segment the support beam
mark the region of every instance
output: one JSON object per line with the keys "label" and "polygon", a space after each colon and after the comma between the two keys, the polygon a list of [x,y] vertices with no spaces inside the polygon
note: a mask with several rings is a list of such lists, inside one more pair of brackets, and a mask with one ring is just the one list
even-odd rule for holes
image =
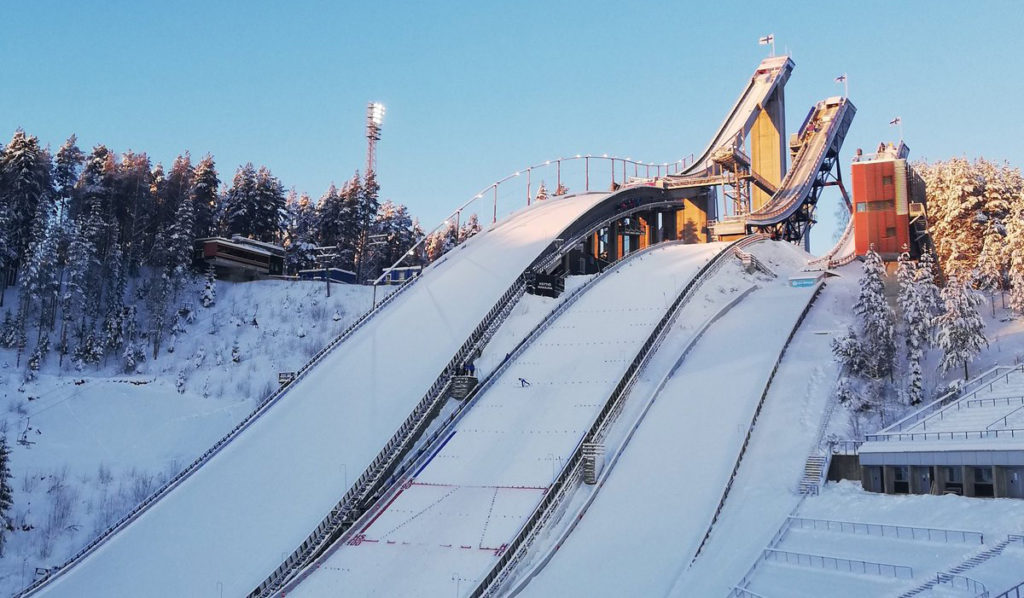
{"label": "support beam", "polygon": [[[777,188],[785,174],[786,166],[787,145],[785,123],[784,87],[780,86],[768,100],[756,120],[750,134],[751,158],[751,169],[760,179]],[[771,195],[759,187],[751,189],[751,210],[755,211],[762,207],[771,199]]]}

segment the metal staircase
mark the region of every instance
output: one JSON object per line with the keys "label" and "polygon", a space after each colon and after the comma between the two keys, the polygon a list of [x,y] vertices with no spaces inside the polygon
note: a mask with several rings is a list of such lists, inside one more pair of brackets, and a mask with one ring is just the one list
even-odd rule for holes
{"label": "metal staircase", "polygon": [[825,475],[828,461],[827,457],[819,454],[812,454],[806,459],[804,471],[804,475],[800,483],[799,490],[800,494],[807,495],[817,495]]}

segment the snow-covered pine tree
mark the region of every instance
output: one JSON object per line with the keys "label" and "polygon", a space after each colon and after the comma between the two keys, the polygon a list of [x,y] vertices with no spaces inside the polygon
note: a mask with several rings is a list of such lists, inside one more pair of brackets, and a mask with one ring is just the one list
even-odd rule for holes
{"label": "snow-covered pine tree", "polygon": [[248,237],[253,236],[255,221],[257,215],[256,170],[251,162],[239,168],[234,176],[232,184],[226,195],[226,203],[227,233],[232,234],[237,234]]}
{"label": "snow-covered pine tree", "polygon": [[53,194],[51,173],[52,169],[50,156],[39,144],[38,138],[26,135],[23,130],[18,129],[10,142],[0,153],[0,212],[4,212],[6,229],[0,232],[0,236],[5,238],[8,249],[13,255],[7,266],[16,272],[22,262],[33,239],[33,224],[40,204],[48,208],[52,203]]}
{"label": "snow-covered pine tree", "polygon": [[899,286],[897,301],[902,319],[904,336],[907,352],[907,399],[912,406],[921,402],[923,398],[923,381],[921,364],[927,344],[931,336],[931,324],[933,316],[922,291],[927,292],[919,282],[917,268],[904,245],[904,251],[900,254],[896,274]]}
{"label": "snow-covered pine tree", "polygon": [[216,273],[213,264],[209,264],[205,276],[205,283],[200,296],[200,300],[203,307],[208,308],[216,304]]}
{"label": "snow-covered pine tree", "polygon": [[981,301],[975,292],[954,274],[949,276],[942,292],[944,311],[935,321],[936,328],[935,343],[944,352],[940,364],[943,373],[962,363],[964,370],[964,380],[969,379],[968,364],[988,343],[984,335],[984,322],[977,309]]}
{"label": "snow-covered pine tree", "polygon": [[567,185],[566,187],[563,183],[559,183],[553,195],[555,197],[566,195],[569,191]]}
{"label": "snow-covered pine tree", "polygon": [[81,167],[85,159],[84,154],[77,145],[77,137],[73,133],[58,151],[55,157],[54,172],[54,180],[58,204],[59,220],[63,222],[67,214],[68,205],[72,197]]}
{"label": "snow-covered pine tree", "polygon": [[195,214],[194,221],[193,238],[201,238],[213,236],[216,227],[215,216],[217,210],[219,181],[213,157],[207,153],[195,168],[190,193],[191,200]]}
{"label": "snow-covered pine tree", "polygon": [[540,184],[535,197],[535,201],[543,201],[548,199],[548,193],[545,186],[543,179]]}
{"label": "snow-covered pine tree", "polygon": [[262,165],[256,174],[253,206],[252,213],[252,226],[251,235],[258,240],[268,242],[280,242],[287,214],[284,188],[280,180],[273,176],[268,168]]}
{"label": "snow-covered pine tree", "polygon": [[846,371],[853,375],[865,375],[869,369],[869,356],[866,352],[862,343],[853,327],[848,327],[846,335],[833,339],[831,345],[833,354]]}
{"label": "snow-covered pine tree", "polygon": [[458,235],[458,243],[460,244],[481,231],[481,227],[478,220],[477,213],[472,213],[466,223],[461,226]]}
{"label": "snow-covered pine tree", "polygon": [[35,380],[45,358],[49,351],[49,335],[43,334],[40,338],[35,348],[27,361],[27,367],[24,379],[25,383]]}
{"label": "snow-covered pine tree", "polygon": [[0,528],[0,557],[4,556],[7,532],[13,529],[10,515],[13,504],[13,491],[9,481],[12,479],[10,459],[10,449],[5,435],[0,435],[0,520],[3,524]]}
{"label": "snow-covered pine tree", "polygon": [[861,340],[868,360],[867,374],[874,378],[891,377],[895,355],[894,332],[894,314],[884,295],[884,282],[885,272],[882,260],[872,246],[865,258],[858,300],[854,306],[854,311],[860,318],[862,334]]}

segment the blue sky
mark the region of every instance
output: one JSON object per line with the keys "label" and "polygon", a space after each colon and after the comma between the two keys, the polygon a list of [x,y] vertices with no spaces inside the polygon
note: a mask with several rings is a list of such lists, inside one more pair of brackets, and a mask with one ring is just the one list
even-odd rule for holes
{"label": "blue sky", "polygon": [[[1024,7],[1018,2],[919,2],[783,3],[771,14],[757,14],[763,2],[730,14],[721,3],[637,2],[217,2],[74,2],[0,0],[0,135],[7,139],[18,126],[56,148],[73,132],[84,149],[101,142],[120,152],[132,148],[168,165],[179,152],[213,153],[224,181],[245,161],[266,165],[287,185],[317,198],[331,182],[344,180],[365,163],[364,117],[367,101],[384,101],[388,110],[378,151],[378,171],[383,196],[404,204],[431,226],[482,188],[521,167],[559,156],[606,153],[663,163],[701,150],[767,49],[756,38],[774,32],[779,53],[788,51],[797,65],[786,91],[789,131],[793,131],[813,102],[841,92],[833,77],[848,72],[851,99],[858,109],[842,160],[846,175],[853,150],[899,136],[887,121],[900,114],[912,158],[985,157],[1024,166],[1024,121],[1017,110],[1024,93],[1020,31],[1024,25]],[[826,245],[831,208],[825,204],[815,246]]]}

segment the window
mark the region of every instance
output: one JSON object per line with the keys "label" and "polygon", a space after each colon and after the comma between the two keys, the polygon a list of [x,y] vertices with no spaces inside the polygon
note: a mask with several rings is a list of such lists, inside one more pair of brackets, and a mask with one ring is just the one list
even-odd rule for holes
{"label": "window", "polygon": [[975,483],[984,484],[990,484],[994,481],[991,467],[978,467],[974,469],[974,479]]}
{"label": "window", "polygon": [[958,483],[962,482],[962,468],[958,467],[946,467],[946,473],[947,481],[951,483]]}
{"label": "window", "polygon": [[883,176],[882,179],[882,184],[885,185],[892,185],[893,183],[893,176]]}
{"label": "window", "polygon": [[884,200],[880,201],[874,201],[868,202],[868,210],[873,212],[878,211],[882,211],[893,210],[895,206],[894,200]]}
{"label": "window", "polygon": [[867,204],[862,202],[863,203],[860,203],[856,204],[856,210],[858,213],[867,211]]}
{"label": "window", "polygon": [[908,481],[909,475],[909,466],[896,466],[893,471],[894,473],[894,481],[900,481],[898,482]]}
{"label": "window", "polygon": [[891,237],[895,237],[896,235],[896,231],[895,227],[887,227],[885,231],[885,237],[889,238]]}

